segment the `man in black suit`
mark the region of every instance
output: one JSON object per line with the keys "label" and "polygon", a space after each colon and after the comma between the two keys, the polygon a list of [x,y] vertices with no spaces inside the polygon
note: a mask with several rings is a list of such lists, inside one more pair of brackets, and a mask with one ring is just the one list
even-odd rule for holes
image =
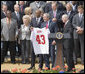
{"label": "man in black suit", "polygon": [[[66,11],[61,12],[64,14],[67,14],[69,18],[70,24],[71,22],[72,24],[73,17],[76,13],[72,10],[72,5],[69,3],[67,3],[66,6]],[[72,33],[72,45],[71,43],[72,47],[71,45],[72,49],[74,49],[74,43],[73,32]],[[74,61],[76,65],[75,57],[75,53],[74,55]],[[73,29],[73,26],[71,23],[72,26]]]}
{"label": "man in black suit", "polygon": [[7,5],[6,4],[2,4],[1,16],[1,20],[2,19],[6,17],[7,8]]}
{"label": "man in black suit", "polygon": [[19,12],[20,8],[19,10],[19,6],[20,5],[16,4],[14,6],[14,12],[12,14],[12,19],[13,17],[16,21],[17,20],[18,25],[18,29],[19,29],[22,23],[22,15],[20,11]]}
{"label": "man in black suit", "polygon": [[19,1],[20,11],[23,16],[24,14],[24,9],[26,8],[25,1]]}
{"label": "man in black suit", "polygon": [[[22,23],[22,16],[20,12],[19,11],[19,5],[15,4],[14,7],[14,12],[12,14],[12,18],[13,18],[17,21],[18,27],[19,30]],[[20,56],[21,55],[21,51],[20,44],[18,42],[18,37],[17,39],[16,45],[18,48],[18,52],[16,52],[16,55]]]}
{"label": "man in black suit", "polygon": [[72,40],[72,34],[71,36],[72,30],[72,26],[68,18],[68,16],[69,15],[65,14],[62,16],[62,20],[64,24],[65,22],[63,30],[64,37],[63,46],[63,51],[65,52],[65,56],[68,67],[68,71],[69,71],[73,70],[71,69],[74,68],[73,54],[73,49],[71,48]]}
{"label": "man in black suit", "polygon": [[60,10],[58,10],[58,6],[55,1],[54,3],[53,1],[52,6],[52,11],[49,12],[50,16],[50,19],[58,25],[58,31],[61,31],[63,26],[62,27],[61,17],[62,15]]}
{"label": "man in black suit", "polygon": [[[36,13],[36,17],[32,18],[31,25],[30,23],[31,29],[33,27],[40,28],[41,26],[42,21],[43,23],[43,18],[41,16],[41,10],[36,10],[35,15]],[[31,55],[31,67],[27,69],[29,70],[32,69],[35,65],[35,56],[36,58],[34,51],[32,43],[31,44],[31,50],[32,48]]]}

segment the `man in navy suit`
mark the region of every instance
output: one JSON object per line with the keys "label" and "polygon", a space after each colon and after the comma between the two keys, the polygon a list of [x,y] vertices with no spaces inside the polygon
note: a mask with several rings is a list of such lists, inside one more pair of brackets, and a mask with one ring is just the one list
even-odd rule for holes
{"label": "man in navy suit", "polygon": [[[51,57],[52,64],[52,68],[54,66],[55,56],[55,48],[54,43],[55,39],[53,38],[49,38],[49,51],[50,53],[49,54],[49,55],[47,55],[43,55],[47,57],[48,58],[45,58],[41,55],[39,55],[43,57],[41,58],[40,56],[40,63],[39,68],[42,69],[43,63],[42,65],[43,62],[43,58],[45,61],[46,63],[47,61],[46,66],[49,70],[50,66],[49,68],[49,56],[50,55]],[[41,25],[41,29],[42,28],[44,27],[49,28],[50,32],[50,33],[54,33],[57,32],[57,25],[50,20],[50,17],[48,13],[44,13],[43,17],[44,21]]]}

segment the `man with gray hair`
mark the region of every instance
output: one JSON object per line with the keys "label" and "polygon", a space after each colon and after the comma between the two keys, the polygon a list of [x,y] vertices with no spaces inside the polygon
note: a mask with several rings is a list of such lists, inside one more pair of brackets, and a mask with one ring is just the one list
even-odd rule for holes
{"label": "man with gray hair", "polygon": [[63,14],[65,15],[62,15],[62,20],[64,24],[63,32],[64,36],[63,47],[63,51],[65,54],[66,61],[68,66],[68,71],[69,71],[73,70],[71,69],[74,68],[73,54],[73,49],[71,49],[72,39],[72,27],[71,23],[68,18],[69,18],[67,14]]}

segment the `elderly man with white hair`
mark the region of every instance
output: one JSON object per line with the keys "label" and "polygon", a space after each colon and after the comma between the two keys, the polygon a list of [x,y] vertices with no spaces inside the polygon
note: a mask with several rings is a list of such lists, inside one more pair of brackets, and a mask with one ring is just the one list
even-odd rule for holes
{"label": "elderly man with white hair", "polygon": [[62,15],[62,20],[64,24],[63,32],[64,36],[63,47],[63,51],[65,54],[66,61],[68,66],[68,71],[69,71],[73,70],[71,69],[74,68],[73,54],[73,49],[71,49],[72,39],[72,26],[68,18],[68,16],[69,15],[66,14]]}

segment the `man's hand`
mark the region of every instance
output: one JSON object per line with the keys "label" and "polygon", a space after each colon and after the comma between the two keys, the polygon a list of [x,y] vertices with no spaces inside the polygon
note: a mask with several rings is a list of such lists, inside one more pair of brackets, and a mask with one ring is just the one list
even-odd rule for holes
{"label": "man's hand", "polygon": [[56,41],[54,40],[52,43],[52,45],[56,45]]}
{"label": "man's hand", "polygon": [[30,30],[33,31],[33,27],[30,27]]}
{"label": "man's hand", "polygon": [[82,34],[84,30],[81,28],[82,29],[75,31],[79,34]]}

